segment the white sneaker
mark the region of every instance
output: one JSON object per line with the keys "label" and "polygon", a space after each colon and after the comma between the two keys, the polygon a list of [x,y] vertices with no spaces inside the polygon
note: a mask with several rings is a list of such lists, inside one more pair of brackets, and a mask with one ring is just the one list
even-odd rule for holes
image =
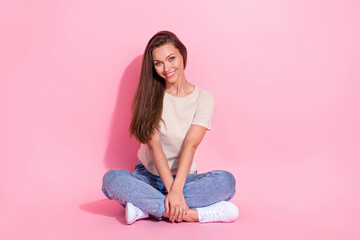
{"label": "white sneaker", "polygon": [[144,212],[140,209],[133,205],[132,203],[128,202],[126,205],[126,212],[125,210],[126,216],[126,220],[127,224],[131,224],[135,222],[136,220],[145,218],[149,217],[149,214],[145,212]]}
{"label": "white sneaker", "polygon": [[199,208],[194,208],[197,210],[198,214],[199,222],[229,222],[233,221],[238,217],[239,211],[237,207],[233,204],[227,201],[221,201],[214,204],[205,207]]}

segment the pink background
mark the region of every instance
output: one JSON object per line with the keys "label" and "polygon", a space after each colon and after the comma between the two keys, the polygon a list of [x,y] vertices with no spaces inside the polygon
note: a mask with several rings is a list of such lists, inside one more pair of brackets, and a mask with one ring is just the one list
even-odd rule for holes
{"label": "pink background", "polygon": [[[360,2],[355,0],[316,0],[294,1],[279,0],[225,1],[171,1],[167,0],[137,1],[64,0],[60,1],[35,0],[31,1],[0,1],[0,188],[0,239],[141,239],[147,236],[160,239],[360,239],[360,209],[359,178],[360,158]],[[173,224],[164,221],[142,220],[130,226],[125,225],[124,210],[119,204],[106,198],[101,191],[102,176],[110,168],[132,169],[136,161],[137,143],[128,137],[127,128],[129,123],[131,98],[137,82],[142,54],[149,38],[161,30],[171,30],[187,45],[189,56],[186,76],[189,81],[213,93],[216,101],[213,120],[213,131],[208,132],[198,151],[199,172],[220,169],[232,171],[237,180],[237,193],[231,201],[239,206],[240,216],[234,223],[224,224],[217,223],[207,224],[191,223]]]}

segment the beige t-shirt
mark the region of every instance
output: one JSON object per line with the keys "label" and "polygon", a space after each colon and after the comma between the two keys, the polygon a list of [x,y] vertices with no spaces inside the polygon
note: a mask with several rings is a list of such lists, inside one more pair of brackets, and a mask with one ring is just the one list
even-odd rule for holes
{"label": "beige t-shirt", "polygon": [[[208,92],[196,86],[195,87],[194,91],[190,94],[184,97],[176,97],[165,92],[164,97],[162,119],[164,121],[160,121],[160,135],[162,148],[168,162],[172,174],[176,175],[182,150],[182,145],[188,130],[192,124],[204,126],[209,130],[211,130],[211,120],[214,103],[214,97]],[[141,144],[140,148],[137,155],[139,159],[149,172],[154,175],[159,176],[154,163],[147,144]],[[192,173],[196,171],[197,167],[195,160],[196,152],[189,173]]]}

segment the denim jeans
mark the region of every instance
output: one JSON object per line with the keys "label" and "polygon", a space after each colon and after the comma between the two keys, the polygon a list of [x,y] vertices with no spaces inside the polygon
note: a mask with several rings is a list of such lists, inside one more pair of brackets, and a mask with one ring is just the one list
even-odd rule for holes
{"label": "denim jeans", "polygon": [[[115,200],[125,207],[127,202],[130,202],[143,211],[148,213],[160,219],[165,210],[165,199],[167,192],[162,182],[161,178],[150,173],[140,161],[136,165],[133,172],[119,169],[112,169],[105,173],[103,180],[102,190],[106,197],[110,199]],[[223,200],[228,201],[235,195],[235,177],[229,172],[221,170],[215,170],[210,172],[199,174],[196,172],[188,175],[183,190],[184,197],[189,208],[195,208],[207,206]]]}

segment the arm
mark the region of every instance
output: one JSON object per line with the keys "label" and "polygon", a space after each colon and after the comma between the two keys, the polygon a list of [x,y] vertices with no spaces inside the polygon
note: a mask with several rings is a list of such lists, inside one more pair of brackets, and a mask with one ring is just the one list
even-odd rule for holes
{"label": "arm", "polygon": [[154,133],[151,139],[147,144],[154,162],[156,169],[167,191],[169,192],[173,183],[174,179],[172,175],[165,155],[162,149],[160,137],[160,135],[157,131],[156,133]]}
{"label": "arm", "polygon": [[179,165],[176,177],[172,184],[170,191],[165,200],[165,206],[170,206],[170,213],[169,217],[170,221],[176,221],[181,222],[183,219],[188,209],[183,193],[183,188],[190,170],[195,152],[197,148],[201,142],[205,134],[207,129],[205,127],[198,125],[191,125],[189,129],[185,138],[184,143],[183,149],[180,158]]}
{"label": "arm", "polygon": [[197,148],[205,135],[207,129],[205,127],[198,125],[191,125],[185,138],[184,142],[184,146],[181,155],[178,169],[176,177],[171,188],[172,189],[183,192],[182,191],[184,185],[190,170],[195,153]]}

